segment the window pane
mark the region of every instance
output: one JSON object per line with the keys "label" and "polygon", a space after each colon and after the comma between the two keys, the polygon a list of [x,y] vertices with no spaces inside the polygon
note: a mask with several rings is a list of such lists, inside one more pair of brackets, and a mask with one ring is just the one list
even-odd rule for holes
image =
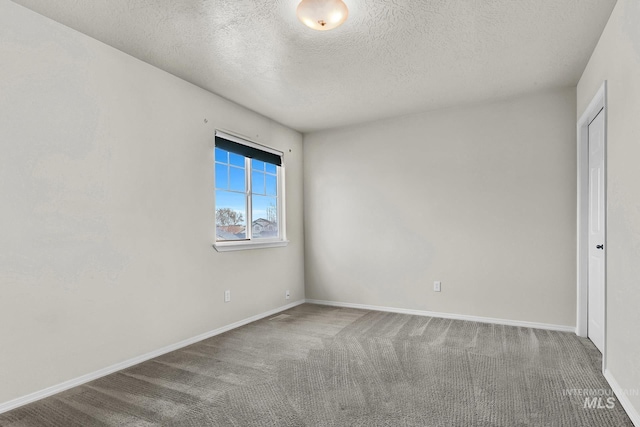
{"label": "window pane", "polygon": [[277,194],[277,177],[274,175],[268,175],[267,173],[266,178],[266,193],[267,195],[276,196]]}
{"label": "window pane", "polygon": [[245,191],[245,172],[244,168],[230,167],[230,184],[229,189],[231,190],[243,192]]}
{"label": "window pane", "polygon": [[252,159],[252,169],[260,171],[264,171],[265,169],[265,162],[254,159]]}
{"label": "window pane", "polygon": [[233,153],[229,153],[230,163],[230,164],[240,166],[244,168],[245,164],[245,157],[241,155]]}
{"label": "window pane", "polygon": [[276,240],[281,239],[278,206],[280,194],[278,177],[279,167],[275,164],[237,154],[216,146],[214,150],[214,161],[216,241],[220,242],[229,241],[248,241],[247,234],[253,233],[252,239],[257,241],[271,239]]}
{"label": "window pane", "polygon": [[228,152],[224,150],[217,148],[215,150],[215,161],[224,163],[228,163]]}
{"label": "window pane", "polygon": [[252,171],[252,182],[251,184],[252,188],[252,192],[255,194],[265,194],[265,174],[261,172]]}
{"label": "window pane", "polygon": [[216,240],[242,240],[246,238],[246,198],[244,194],[237,193],[226,191],[216,190]]}
{"label": "window pane", "polygon": [[267,238],[274,238],[279,236],[278,225],[277,198],[273,197],[258,196],[254,195],[252,198],[252,212],[253,216],[252,227],[252,235],[254,239]]}
{"label": "window pane", "polygon": [[222,189],[228,189],[228,171],[229,167],[228,166],[216,163],[215,166],[215,187]]}

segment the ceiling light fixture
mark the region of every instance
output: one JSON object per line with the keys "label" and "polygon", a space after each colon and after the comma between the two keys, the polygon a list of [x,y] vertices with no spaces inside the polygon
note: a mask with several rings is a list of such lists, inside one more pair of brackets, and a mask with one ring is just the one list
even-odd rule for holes
{"label": "ceiling light fixture", "polygon": [[296,14],[299,20],[306,25],[314,30],[325,31],[333,29],[344,23],[348,16],[348,8],[342,0],[302,0],[298,6]]}

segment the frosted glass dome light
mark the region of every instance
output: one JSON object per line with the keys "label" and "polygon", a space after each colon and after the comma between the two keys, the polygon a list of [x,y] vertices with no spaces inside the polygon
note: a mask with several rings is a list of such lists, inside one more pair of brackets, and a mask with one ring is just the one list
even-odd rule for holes
{"label": "frosted glass dome light", "polygon": [[333,29],[344,23],[348,16],[348,10],[346,4],[341,0],[302,0],[298,6],[296,14],[299,20],[306,25],[314,30],[325,31]]}

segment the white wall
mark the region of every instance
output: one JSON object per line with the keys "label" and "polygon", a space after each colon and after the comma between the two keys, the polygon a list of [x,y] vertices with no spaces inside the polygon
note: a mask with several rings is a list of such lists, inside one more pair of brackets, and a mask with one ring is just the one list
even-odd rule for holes
{"label": "white wall", "polygon": [[607,231],[607,334],[606,369],[624,389],[636,391],[627,395],[636,413],[636,423],[640,421],[640,331],[640,241],[640,2],[636,0],[619,0],[577,87],[577,110],[578,118],[582,114],[604,80],[608,80],[608,138],[607,181],[608,191]]}
{"label": "white wall", "polygon": [[[478,316],[570,326],[575,326],[575,234],[576,218],[575,89],[567,88],[489,104],[419,114],[367,124],[304,135],[305,191],[306,296],[315,299]],[[433,280],[442,280],[442,293],[433,292]]]}
{"label": "white wall", "polygon": [[[0,403],[18,397],[304,298],[302,203],[302,135],[8,1],[0,1]],[[214,238],[212,149],[215,128],[229,129],[285,152],[289,247],[218,254],[211,246]],[[223,290],[232,290],[232,303],[223,304]],[[291,289],[291,301],[284,301],[285,289]]]}

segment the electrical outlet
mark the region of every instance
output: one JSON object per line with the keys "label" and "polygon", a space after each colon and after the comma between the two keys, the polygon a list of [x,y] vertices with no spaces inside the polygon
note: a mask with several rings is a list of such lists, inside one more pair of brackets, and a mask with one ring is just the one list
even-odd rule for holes
{"label": "electrical outlet", "polygon": [[434,289],[432,289],[436,292],[440,292],[441,290],[441,282],[439,281],[434,281]]}
{"label": "electrical outlet", "polygon": [[288,290],[286,290],[285,294],[285,298],[288,299],[290,299],[290,291]]}
{"label": "electrical outlet", "polygon": [[231,295],[230,290],[226,290],[224,294],[224,301],[226,302],[230,302],[231,300]]}

